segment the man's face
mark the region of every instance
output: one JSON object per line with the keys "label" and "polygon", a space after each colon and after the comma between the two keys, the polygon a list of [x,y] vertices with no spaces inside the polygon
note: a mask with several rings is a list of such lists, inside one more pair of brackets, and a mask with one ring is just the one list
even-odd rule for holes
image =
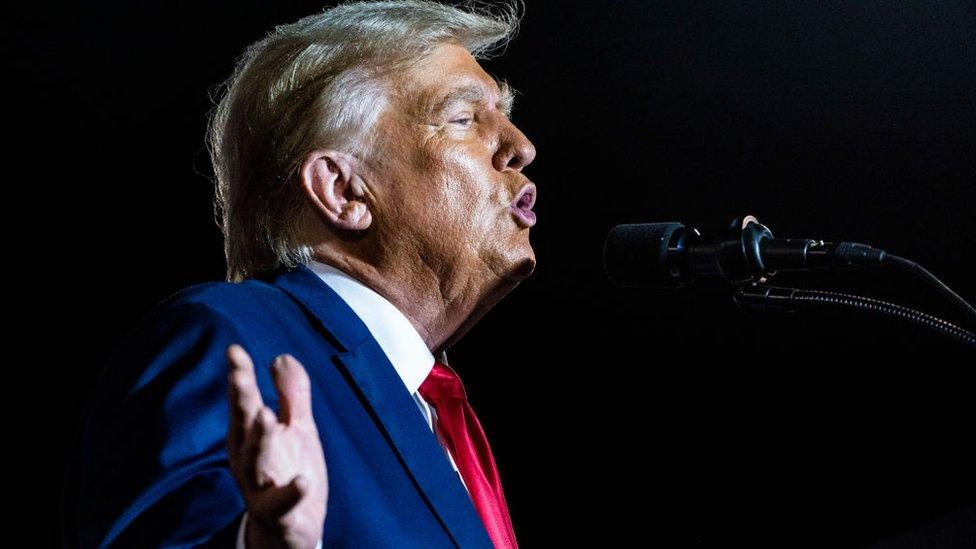
{"label": "man's face", "polygon": [[393,99],[378,121],[378,154],[369,162],[377,201],[375,218],[387,244],[419,254],[428,269],[443,280],[455,275],[492,276],[514,283],[529,275],[535,269],[535,256],[529,240],[529,229],[536,220],[531,208],[536,196],[535,186],[520,171],[534,159],[535,147],[508,118],[510,98],[463,47],[445,43],[415,69],[398,77]]}

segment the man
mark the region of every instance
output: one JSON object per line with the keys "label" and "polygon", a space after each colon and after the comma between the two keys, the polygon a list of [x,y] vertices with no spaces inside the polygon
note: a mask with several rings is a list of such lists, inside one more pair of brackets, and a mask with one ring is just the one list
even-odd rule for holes
{"label": "man", "polygon": [[475,59],[511,38],[518,21],[514,8],[497,15],[473,13],[423,0],[345,4],[279,28],[245,52],[214,115],[210,132],[229,279],[188,287],[159,304],[119,345],[98,382],[85,425],[77,504],[69,508],[78,546],[375,547],[517,547],[491,451],[453,370],[447,364],[446,350],[536,267],[529,238],[536,188],[521,171],[535,156],[534,146],[509,119],[513,92],[487,74]]}

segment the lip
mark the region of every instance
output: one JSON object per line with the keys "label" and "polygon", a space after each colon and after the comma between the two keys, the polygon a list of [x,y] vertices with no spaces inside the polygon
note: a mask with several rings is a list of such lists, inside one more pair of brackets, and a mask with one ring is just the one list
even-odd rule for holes
{"label": "lip", "polygon": [[536,212],[531,211],[537,197],[537,189],[535,185],[531,183],[526,183],[520,190],[510,205],[513,217],[520,227],[525,228],[529,228],[535,225],[537,220]]}

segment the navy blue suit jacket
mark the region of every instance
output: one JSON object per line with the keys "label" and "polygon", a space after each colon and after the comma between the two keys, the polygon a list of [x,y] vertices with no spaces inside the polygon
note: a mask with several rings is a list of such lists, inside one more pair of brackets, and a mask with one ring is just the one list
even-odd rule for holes
{"label": "navy blue suit jacket", "polygon": [[65,507],[66,544],[84,547],[217,546],[231,548],[246,506],[229,469],[225,440],[229,417],[226,347],[233,342],[241,343],[254,360],[259,386],[266,405],[278,411],[278,399],[269,367],[276,355],[291,352],[311,375],[313,412],[324,450],[330,481],[323,547],[445,547],[492,548],[491,541],[469,496],[396,371],[365,325],[345,302],[307,266],[276,271],[241,283],[210,282],[188,287],[164,300],[127,334],[100,375],[84,423],[74,496]]}

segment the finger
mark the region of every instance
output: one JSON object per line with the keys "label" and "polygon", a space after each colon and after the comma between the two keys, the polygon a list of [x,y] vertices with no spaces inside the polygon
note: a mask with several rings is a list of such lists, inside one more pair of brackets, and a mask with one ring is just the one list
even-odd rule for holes
{"label": "finger", "polygon": [[266,467],[264,463],[270,455],[271,433],[277,421],[277,417],[274,411],[266,406],[262,406],[250,430],[246,433],[242,452],[244,475],[249,483],[252,490],[263,490],[272,480],[268,475]]}
{"label": "finger", "polygon": [[280,404],[279,411],[279,421],[289,426],[294,421],[303,421],[312,418],[310,387],[310,381],[307,371],[300,362],[291,355],[286,353],[278,357],[272,367],[273,377],[279,397]]}
{"label": "finger", "polygon": [[228,395],[230,407],[230,425],[228,431],[228,448],[238,453],[247,432],[250,428],[259,411],[264,404],[257,383],[252,360],[243,347],[235,343],[228,347],[226,353],[229,367],[228,376]]}
{"label": "finger", "polygon": [[308,489],[307,479],[301,475],[296,475],[289,483],[283,486],[270,488],[257,495],[250,511],[259,516],[272,520],[276,519],[284,515],[294,507],[304,496]]}

